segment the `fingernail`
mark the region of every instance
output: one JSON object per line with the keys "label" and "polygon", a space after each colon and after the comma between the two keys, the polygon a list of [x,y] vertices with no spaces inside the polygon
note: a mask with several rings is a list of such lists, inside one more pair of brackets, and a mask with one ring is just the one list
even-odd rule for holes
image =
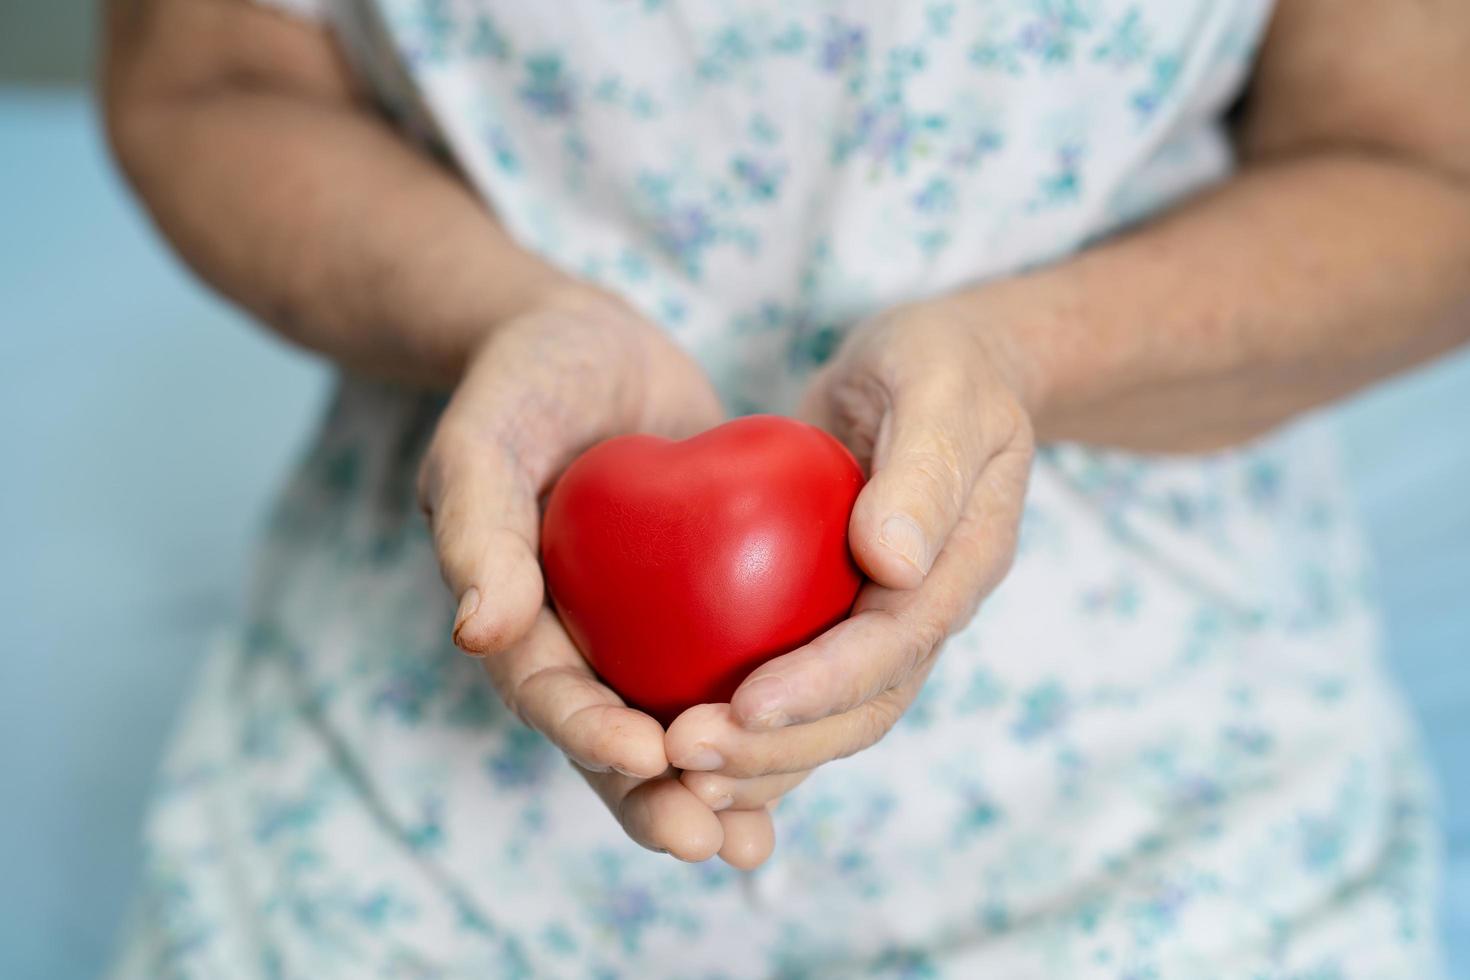
{"label": "fingernail", "polygon": [[923,533],[915,521],[905,514],[897,513],[886,519],[881,528],[879,538],[880,543],[902,557],[926,575],[929,570],[929,560],[927,554],[927,546]]}
{"label": "fingernail", "polygon": [[764,729],[781,727],[790,722],[782,707],[787,695],[787,685],[780,676],[769,675],[758,678],[741,688],[739,695],[747,727]]}
{"label": "fingernail", "polygon": [[462,595],[456,612],[452,636],[454,644],[469,653],[461,641],[461,633],[468,620],[473,617],[480,605],[480,594],[477,587],[471,586]]}
{"label": "fingernail", "polygon": [[711,810],[717,812],[730,808],[733,804],[733,797],[729,795],[725,795],[716,800],[711,806]]}
{"label": "fingernail", "polygon": [[694,753],[686,758],[678,768],[688,771],[714,771],[724,767],[725,761],[722,755],[714,749],[707,746],[702,746]]}

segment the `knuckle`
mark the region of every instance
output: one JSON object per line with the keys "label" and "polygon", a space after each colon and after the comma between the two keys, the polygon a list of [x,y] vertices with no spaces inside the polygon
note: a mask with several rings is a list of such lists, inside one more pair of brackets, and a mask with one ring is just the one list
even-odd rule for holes
{"label": "knuckle", "polygon": [[749,774],[754,776],[785,773],[802,766],[802,756],[796,746],[783,745],[770,754],[765,763]]}
{"label": "knuckle", "polygon": [[849,660],[842,668],[829,656],[815,656],[807,659],[801,670],[795,672],[791,680],[798,703],[809,704],[814,714],[818,716],[837,710],[842,710],[844,705],[861,699],[866,682],[863,670],[855,669]]}
{"label": "knuckle", "polygon": [[948,419],[969,419],[969,409],[977,403],[976,392],[977,385],[971,369],[964,357],[934,356],[921,349],[918,356],[908,355],[895,379],[895,392],[897,400],[927,418]]}
{"label": "knuckle", "polygon": [[511,684],[499,683],[495,685],[507,707],[525,724],[554,739],[553,725],[549,724],[549,712],[541,709],[549,706],[555,698],[555,691],[567,679],[568,669],[563,666],[540,666],[518,682]]}
{"label": "knuckle", "polygon": [[1008,576],[1015,564],[1017,545],[1016,535],[1014,531],[1009,531],[1003,540],[997,543],[999,547],[985,578],[986,592],[992,589]]}
{"label": "knuckle", "polygon": [[447,482],[448,458],[437,435],[430,445],[420,463],[416,476],[415,487],[418,506],[432,524],[439,501],[443,494]]}
{"label": "knuckle", "polygon": [[918,491],[922,498],[932,502],[947,513],[958,513],[962,508],[966,495],[966,480],[962,454],[958,447],[946,439],[930,439],[924,445],[913,448],[905,456],[905,482]]}
{"label": "knuckle", "polygon": [[934,653],[947,637],[947,632],[943,626],[926,616],[883,611],[894,655],[890,658],[893,668],[882,689],[886,691],[900,684]]}
{"label": "knuckle", "polygon": [[725,715],[726,710],[723,705],[713,704],[700,704],[687,709],[673,722],[678,729],[678,734],[687,734],[693,736],[700,732],[716,731],[724,727]]}
{"label": "knuckle", "polygon": [[858,716],[856,741],[848,746],[840,757],[847,757],[872,746],[881,740],[895,724],[902,713],[901,709],[896,709],[894,700],[886,695],[867,702]]}
{"label": "knuckle", "polygon": [[437,494],[438,478],[435,469],[437,465],[436,460],[427,454],[418,469],[415,481],[415,498],[419,509],[427,520],[432,524],[434,507],[432,502]]}
{"label": "knuckle", "polygon": [[453,514],[440,510],[429,514],[429,529],[435,552],[438,557],[446,578],[452,585],[456,577],[467,572],[466,566],[469,560],[466,536],[462,532]]}
{"label": "knuckle", "polygon": [[643,819],[646,815],[646,809],[638,793],[629,793],[618,800],[612,808],[614,815],[626,834],[636,842],[645,847],[649,846],[644,840]]}
{"label": "knuckle", "polygon": [[890,694],[875,700],[871,714],[871,740],[869,744],[875,743],[890,731],[902,715],[907,706],[897,698]]}
{"label": "knuckle", "polygon": [[582,743],[585,750],[595,757],[602,757],[626,737],[626,729],[616,719],[610,720],[593,716],[586,706],[552,723],[562,736]]}
{"label": "knuckle", "polygon": [[492,684],[502,704],[522,725],[533,730],[538,730],[527,713],[522,706],[520,699],[499,683]]}
{"label": "knuckle", "polygon": [[1002,445],[1010,446],[1030,456],[1034,440],[1030,419],[1025,409],[1015,396],[987,399],[983,425],[995,442]]}
{"label": "knuckle", "polygon": [[966,597],[972,614],[980,599],[993,590],[1010,573],[1015,561],[1019,537],[1019,522],[994,522],[984,527],[967,520],[958,533],[951,538],[959,548],[958,553],[968,567],[974,595]]}
{"label": "knuckle", "polygon": [[791,739],[775,736],[763,751],[739,763],[735,775],[746,779],[790,771],[798,766],[800,747],[794,744]]}
{"label": "knuckle", "polygon": [[925,616],[912,618],[908,623],[910,664],[915,666],[929,659],[947,639],[949,631],[946,624],[940,622],[933,618]]}
{"label": "knuckle", "polygon": [[934,361],[924,378],[924,388],[929,402],[937,408],[953,412],[958,409],[967,408],[975,402],[976,381],[971,367],[964,358],[945,358]]}
{"label": "knuckle", "polygon": [[723,794],[727,778],[715,773],[700,771],[686,771],[681,774],[680,781],[692,792],[706,802],[716,799]]}
{"label": "knuckle", "polygon": [[451,417],[445,417],[440,423],[419,465],[416,482],[416,490],[419,506],[431,520],[439,516],[458,484],[468,476],[466,465],[479,455],[468,447],[458,424]]}

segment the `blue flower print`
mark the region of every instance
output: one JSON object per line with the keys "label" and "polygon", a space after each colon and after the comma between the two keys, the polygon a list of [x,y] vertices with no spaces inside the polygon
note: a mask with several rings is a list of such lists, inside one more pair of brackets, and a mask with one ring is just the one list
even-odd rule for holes
{"label": "blue flower print", "polygon": [[1002,819],[1003,815],[998,802],[979,785],[972,782],[959,789],[962,804],[953,831],[953,842],[956,847],[963,846],[971,839],[995,827]]}
{"label": "blue flower print", "polygon": [[767,206],[779,193],[782,168],[750,157],[732,162],[729,181],[692,182],[680,171],[641,171],[636,178],[635,209],[646,224],[654,244],[690,279],[699,280],[704,276],[706,255],[716,246],[734,248],[738,254],[749,257],[758,254],[761,240],[754,223],[744,219],[751,210]]}
{"label": "blue flower print", "polygon": [[773,200],[777,196],[785,168],[780,163],[765,163],[749,156],[741,155],[733,159],[731,165],[733,174],[739,185],[745,189],[752,200],[765,202]]}
{"label": "blue flower print", "polygon": [[1038,183],[1038,194],[1031,201],[1032,209],[1039,210],[1077,202],[1082,194],[1082,164],[1085,150],[1079,143],[1065,143],[1055,151],[1053,167],[1041,176]]}
{"label": "blue flower print", "polygon": [[1024,742],[1033,741],[1055,730],[1065,723],[1071,712],[1071,700],[1067,690],[1055,681],[1048,681],[1033,689],[1022,696],[1022,711],[1012,728],[1012,733],[1017,740]]}
{"label": "blue flower print", "polygon": [[558,754],[542,736],[521,725],[505,730],[500,745],[486,760],[487,771],[496,785],[503,788],[532,786],[544,779]]}
{"label": "blue flower print", "polygon": [[586,914],[599,931],[615,940],[625,953],[635,953],[640,947],[643,933],[662,917],[656,893],[650,884],[624,873],[625,858],[621,855],[603,851],[593,856],[592,878],[583,883],[587,900]]}
{"label": "blue flower print", "polygon": [[389,713],[405,723],[413,723],[422,720],[427,705],[444,691],[445,675],[442,664],[418,651],[394,657],[391,671],[383,678],[372,700],[372,710]]}
{"label": "blue flower print", "polygon": [[717,233],[708,211],[699,205],[688,204],[673,207],[659,214],[655,222],[654,233],[655,239],[662,250],[679,261],[690,274],[698,275],[702,253],[717,240]]}
{"label": "blue flower print", "polygon": [[750,64],[756,59],[758,47],[743,24],[731,24],[716,32],[712,38],[707,49],[698,62],[697,71],[700,78],[706,81],[716,82],[730,80],[740,68]]}
{"label": "blue flower print", "polygon": [[928,4],[925,10],[925,22],[926,32],[936,41],[942,43],[951,37],[953,30],[953,24],[956,12],[955,4],[951,2],[937,2]]}
{"label": "blue flower print", "polygon": [[1131,101],[1140,119],[1145,120],[1151,117],[1164,102],[1178,80],[1181,69],[1181,62],[1175,56],[1162,56],[1152,61],[1149,79],[1146,85],[1134,93]]}
{"label": "blue flower print", "polygon": [[565,118],[571,115],[574,107],[572,83],[565,70],[561,55],[551,51],[544,51],[527,56],[524,65],[526,76],[518,92],[523,102],[539,115],[549,118]]}
{"label": "blue flower print", "polygon": [[1019,35],[1019,45],[1022,50],[1051,65],[1066,64],[1073,59],[1078,38],[1092,26],[1091,18],[1083,12],[1083,4],[1077,0],[1033,0],[1034,15],[1023,25]]}
{"label": "blue flower print", "polygon": [[998,128],[983,123],[972,127],[966,132],[956,130],[951,141],[947,161],[950,166],[969,172],[975,172],[984,160],[1000,151],[1004,145],[1004,136]]}
{"label": "blue flower print", "polygon": [[871,162],[870,174],[875,177],[888,167],[898,174],[906,173],[914,159],[930,152],[928,137],[943,130],[946,124],[945,117],[939,114],[914,112],[895,96],[861,105],[847,128],[839,132],[834,145],[833,162],[841,163],[856,155],[866,156]]}
{"label": "blue flower print", "polygon": [[979,710],[993,708],[1005,700],[1005,689],[1003,684],[992,670],[980,665],[972,673],[968,684],[957,705],[958,710],[968,714]]}
{"label": "blue flower print", "polygon": [[1010,74],[1021,74],[1028,63],[1055,69],[1070,65],[1074,61],[1080,40],[1094,27],[1094,21],[1079,0],[1028,0],[1026,13],[1017,14],[1018,24],[1002,17],[992,21],[988,29],[970,49],[969,58],[977,67],[1000,70]]}
{"label": "blue flower print", "polygon": [[957,200],[953,183],[945,177],[936,176],[929,179],[911,198],[914,208],[920,213],[930,215],[945,215],[951,213],[955,208]]}
{"label": "blue flower print", "polygon": [[834,74],[863,63],[867,56],[867,31],[862,25],[847,23],[835,18],[828,20],[818,52],[818,65],[822,71]]}
{"label": "blue flower print", "polygon": [[1129,8],[1115,24],[1106,37],[1093,48],[1092,55],[1095,60],[1117,68],[1126,68],[1141,61],[1149,50],[1149,39],[1142,12],[1135,6]]}
{"label": "blue flower print", "polygon": [[481,11],[476,17],[467,42],[467,53],[472,57],[485,58],[501,62],[510,61],[513,55],[513,49],[509,39],[499,27],[493,17]]}
{"label": "blue flower print", "polygon": [[872,964],[870,975],[875,977],[894,978],[898,980],[927,980],[941,976],[929,954],[921,950],[890,947],[882,952]]}
{"label": "blue flower print", "polygon": [[321,801],[314,793],[302,797],[265,800],[258,805],[254,827],[254,835],[257,842],[266,843],[283,834],[300,833],[314,824],[322,813]]}

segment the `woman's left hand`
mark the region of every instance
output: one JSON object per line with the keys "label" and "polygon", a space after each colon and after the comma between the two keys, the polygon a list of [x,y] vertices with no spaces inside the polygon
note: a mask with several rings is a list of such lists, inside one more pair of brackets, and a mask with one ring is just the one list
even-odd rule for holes
{"label": "woman's left hand", "polygon": [[711,805],[732,798],[749,807],[785,794],[809,769],[870,747],[886,733],[913,701],[945,639],[968,622],[982,600],[1007,573],[1013,554],[1034,449],[1021,363],[998,327],[961,316],[948,301],[937,301],[894,311],[858,327],[832,362],[816,375],[801,408],[804,417],[844,440],[871,475],[856,503],[848,529],[851,550],[869,577],[850,617],[807,645],[758,667],[742,684],[729,703],[695,706],[676,719],[666,734],[667,756],[688,786]]}

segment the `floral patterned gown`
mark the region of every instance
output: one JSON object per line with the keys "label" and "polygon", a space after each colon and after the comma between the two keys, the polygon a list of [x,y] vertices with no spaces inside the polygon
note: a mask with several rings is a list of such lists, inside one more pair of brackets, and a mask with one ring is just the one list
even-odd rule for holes
{"label": "floral patterned gown", "polygon": [[[878,747],[821,769],[776,811],[778,851],[767,867],[745,876],[714,862],[692,867],[634,847],[556,752],[501,708],[478,667],[447,644],[451,611],[412,492],[414,468],[441,401],[348,378],[267,528],[247,619],[211,654],[164,769],[148,832],[145,894],[117,973],[129,977],[674,977],[1428,978],[1437,975],[1434,821],[1414,736],[1381,669],[1360,541],[1328,436],[1310,421],[1244,449],[1203,458],[1149,458],[1056,445],[1039,453],[1014,572],[944,653],[916,704]],[[290,15],[325,17],[392,117],[453,160],[521,242],[568,269],[619,290],[669,330],[711,373],[732,411],[783,410],[853,322],[893,304],[1049,262],[1222,179],[1232,165],[1220,118],[1239,93],[1270,11],[1267,0],[830,0],[273,0]]]}

